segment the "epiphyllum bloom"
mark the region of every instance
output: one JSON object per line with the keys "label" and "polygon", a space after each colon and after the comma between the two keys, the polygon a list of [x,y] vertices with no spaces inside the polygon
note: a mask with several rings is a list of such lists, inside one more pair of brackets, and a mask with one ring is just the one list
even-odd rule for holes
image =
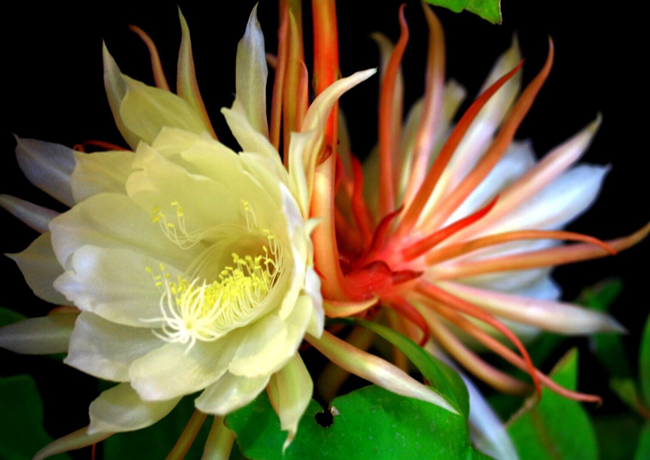
{"label": "epiphyllum bloom", "polygon": [[[315,210],[331,216],[330,234],[315,233],[317,270],[322,273],[326,315],[335,317],[375,312],[369,308],[380,303],[401,315],[388,315],[395,327],[425,345],[431,336],[473,374],[500,390],[515,393],[528,392],[530,385],[506,375],[485,362],[454,334],[460,330],[519,368],[529,371],[537,389],[542,383],[567,396],[590,401],[598,397],[575,394],[556,385],[534,367],[518,337],[541,329],[564,334],[587,334],[599,331],[622,331],[622,327],[609,316],[558,301],[560,290],[548,275],[553,266],[604,256],[631,247],[647,235],[649,226],[632,235],[606,243],[584,235],[563,231],[562,227],[589,208],[597,195],[608,168],[585,164],[574,166],[587,148],[598,127],[599,119],[537,161],[529,143],[512,139],[550,71],[553,59],[552,42],[545,66],[520,94],[520,59],[516,43],[498,60],[480,95],[454,126],[451,122],[465,92],[456,82],[444,83],[444,36],[439,22],[429,8],[423,8],[430,29],[425,95],[409,112],[405,126],[401,126],[403,86],[399,65],[409,37],[402,7],[400,40],[394,45],[383,35],[376,35],[382,58],[378,146],[363,166],[350,154],[345,125],[340,125],[341,139],[337,181],[317,183],[316,195],[330,196],[338,183],[335,211],[319,205],[327,199],[316,200]],[[496,339],[504,337],[518,348],[519,355]],[[575,241],[579,244],[560,246],[558,240]]]}

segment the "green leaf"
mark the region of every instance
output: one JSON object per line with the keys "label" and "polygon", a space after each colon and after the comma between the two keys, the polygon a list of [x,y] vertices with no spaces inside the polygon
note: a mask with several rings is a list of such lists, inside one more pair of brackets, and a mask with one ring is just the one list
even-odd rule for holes
{"label": "green leaf", "polygon": [[[194,395],[183,399],[171,413],[157,423],[147,428],[132,432],[115,434],[103,442],[103,460],[144,459],[164,459],[173,448],[194,411]],[[211,418],[207,418],[194,442],[185,457],[186,460],[201,459],[205,442],[212,422]]]}
{"label": "green leaf", "polygon": [[646,421],[640,435],[635,455],[633,460],[647,460],[650,456],[650,421]]}
{"label": "green leaf", "polygon": [[428,385],[432,386],[434,390],[443,397],[462,414],[467,418],[469,414],[469,396],[466,386],[457,372],[440,360],[434,357],[408,338],[392,329],[378,323],[366,321],[355,317],[354,322],[376,333],[394,345],[406,355],[422,374]]}
{"label": "green leaf", "polygon": [[[0,379],[0,406],[2,413],[0,420],[0,458],[4,460],[30,460],[38,450],[54,440],[43,429],[43,412],[41,399],[33,379],[27,375],[19,375]],[[61,454],[50,458],[54,460],[60,460],[71,459],[67,454]]]}
{"label": "green leaf", "polygon": [[444,7],[456,13],[466,10],[477,15],[486,20],[494,24],[501,24],[502,20],[500,6],[500,0],[424,0],[433,5]]}
{"label": "green leaf", "polygon": [[[589,460],[598,458],[597,442],[594,429],[584,408],[577,402],[556,394],[544,387],[541,402],[537,403],[534,397],[529,398],[522,408],[508,424],[508,430],[522,459],[530,460],[555,459],[578,459]],[[576,389],[577,373],[577,349],[571,349],[557,364],[551,375],[555,382],[572,390]]]}
{"label": "green leaf", "polygon": [[612,460],[629,459],[633,458],[639,433],[642,425],[642,419],[632,412],[621,414],[609,415],[593,417],[593,421],[599,446],[600,460]]}
{"label": "green leaf", "polygon": [[26,319],[25,316],[12,310],[0,307],[0,328]]}
{"label": "green leaf", "polygon": [[314,417],[323,410],[318,403],[312,400],[300,422],[297,437],[282,455],[282,446],[287,433],[281,431],[279,419],[272,408],[267,395],[263,393],[249,405],[226,416],[226,425],[234,431],[245,456],[253,460],[305,460],[333,459],[362,460],[372,459],[411,460],[415,458],[440,459],[484,459],[489,458],[473,449],[470,442],[467,423],[464,417],[452,413],[432,404],[394,394],[374,385],[371,385],[332,400],[331,410],[334,415],[331,426],[322,427]]}
{"label": "green leaf", "polygon": [[641,343],[639,362],[639,372],[640,392],[646,405],[650,407],[650,315],[646,322]]}

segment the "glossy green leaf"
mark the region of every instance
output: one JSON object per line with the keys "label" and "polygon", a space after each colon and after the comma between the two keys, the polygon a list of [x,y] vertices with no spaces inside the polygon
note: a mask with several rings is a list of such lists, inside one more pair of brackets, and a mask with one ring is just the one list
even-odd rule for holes
{"label": "glossy green leaf", "polygon": [[642,426],[642,419],[634,413],[629,412],[623,414],[607,415],[594,417],[593,422],[596,433],[599,446],[600,460],[612,460],[631,459],[634,455],[640,430]]}
{"label": "glossy green leaf", "polygon": [[501,15],[500,0],[424,0],[428,3],[446,8],[457,13],[466,10],[479,16],[494,24],[501,24],[502,20]]}
{"label": "glossy green leaf", "polygon": [[7,309],[0,306],[0,327],[6,326],[26,319],[25,316],[12,310]]}
{"label": "glossy green leaf", "polygon": [[[27,375],[19,375],[0,379],[0,406],[1,410],[0,423],[0,458],[4,460],[29,460],[41,448],[54,440],[43,429],[43,412],[41,399],[33,379]],[[70,458],[66,453],[51,457],[54,460],[64,460]]]}
{"label": "glossy green leaf", "polygon": [[641,343],[639,362],[639,375],[640,391],[646,406],[650,407],[650,315],[646,322]]}
{"label": "glossy green leaf", "polygon": [[646,421],[646,422],[640,434],[634,460],[647,460],[650,456],[650,421]]}
{"label": "glossy green leaf", "polygon": [[469,396],[466,386],[457,372],[440,360],[434,357],[408,338],[392,329],[378,323],[366,321],[355,317],[354,322],[374,332],[395,346],[405,354],[418,369],[426,381],[438,393],[467,418],[469,414]]}
{"label": "glossy green leaf", "polygon": [[[173,448],[194,411],[193,397],[185,397],[170,414],[154,425],[145,429],[132,432],[115,434],[102,443],[104,460],[143,459],[164,459]],[[204,445],[212,422],[208,417],[203,425],[192,446],[184,458],[188,460],[201,459]]]}
{"label": "glossy green leaf", "polygon": [[[529,398],[522,408],[508,424],[508,430],[517,448],[520,458],[528,460],[557,459],[576,459],[589,460],[598,458],[598,448],[594,429],[584,408],[577,402],[556,394],[544,387],[541,400],[537,405],[534,397]],[[575,389],[577,381],[577,349],[572,349],[558,362],[551,375],[553,380],[566,388]]]}
{"label": "glossy green leaf", "polygon": [[411,460],[415,458],[438,459],[487,459],[485,455],[478,453],[470,444],[467,422],[463,417],[428,403],[394,394],[374,385],[370,385],[333,400],[331,404],[332,421],[330,426],[321,426],[314,417],[323,411],[319,404],[312,400],[300,422],[297,437],[282,455],[282,446],[287,434],[280,430],[280,422],[264,392],[254,402],[226,417],[226,425],[236,433],[238,442],[245,456],[253,460],[311,460],[328,459],[364,460],[371,459]]}

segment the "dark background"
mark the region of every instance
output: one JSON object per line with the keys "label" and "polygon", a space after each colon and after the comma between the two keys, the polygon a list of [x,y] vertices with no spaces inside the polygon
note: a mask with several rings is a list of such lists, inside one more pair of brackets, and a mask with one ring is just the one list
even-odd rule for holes
{"label": "dark background", "polygon": [[[447,34],[447,74],[465,86],[473,99],[497,56],[508,47],[513,33],[517,30],[525,59],[524,82],[529,82],[546,58],[548,35],[552,36],[556,45],[556,61],[550,77],[518,133],[518,138],[531,138],[539,156],[581,129],[601,111],[605,121],[584,161],[613,166],[597,204],[569,228],[605,239],[626,235],[641,227],[648,220],[648,74],[641,68],[648,56],[647,22],[640,12],[611,5],[604,9],[587,0],[567,2],[503,0],[504,26],[493,26],[468,13],[458,15],[436,8]],[[180,32],[175,1],[135,1],[87,2],[82,8],[67,2],[22,2],[14,4],[14,11],[3,18],[2,32],[3,80],[1,147],[0,191],[64,210],[44,194],[30,187],[15,164],[13,134],[70,145],[93,138],[121,144],[103,91],[101,45],[104,39],[123,72],[152,85],[148,55],[141,41],[126,28],[133,23],[147,31],[157,43],[170,84],[173,88]],[[199,85],[220,138],[229,139],[219,109],[233,102],[235,51],[254,1],[207,2],[179,1],[191,28]],[[582,287],[616,275],[624,280],[624,292],[613,307],[613,314],[631,331],[625,342],[635,360],[641,328],[647,315],[648,247],[648,242],[616,257],[559,268],[554,273],[565,289],[565,299],[574,299]],[[17,357],[0,349],[0,376],[29,372],[35,375],[46,402],[46,425],[58,437],[87,423],[87,405],[97,393],[93,380],[46,357]],[[368,37],[372,31],[382,31],[396,41],[398,35],[397,10],[400,2],[354,1],[339,2],[342,75],[378,65],[376,47]],[[377,78],[354,89],[341,103],[350,121],[354,151],[362,157],[376,141]],[[418,3],[409,2],[406,12],[412,38],[405,56],[406,107],[422,94],[426,36],[426,27]],[[11,260],[0,259],[5,292],[0,306],[18,310],[29,316],[43,315],[49,307],[32,296]],[[3,234],[0,251],[10,253],[22,251],[37,235],[1,210]],[[258,13],[266,35],[268,51],[276,51],[277,3],[262,0]],[[580,384],[583,391],[604,391],[604,376],[596,363],[585,356]],[[586,348],[586,340],[576,342]]]}

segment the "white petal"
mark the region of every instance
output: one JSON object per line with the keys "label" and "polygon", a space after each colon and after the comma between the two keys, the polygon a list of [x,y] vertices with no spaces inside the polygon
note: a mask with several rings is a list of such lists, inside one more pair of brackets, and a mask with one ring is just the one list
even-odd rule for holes
{"label": "white petal", "polygon": [[181,399],[175,398],[170,400],[153,402],[143,401],[128,383],[123,383],[101,393],[91,404],[89,410],[91,423],[88,429],[88,434],[126,432],[145,428],[152,425],[170,413]]}
{"label": "white petal", "polygon": [[513,294],[525,297],[544,300],[558,300],[562,295],[561,287],[549,276],[547,276],[528,286],[525,286],[511,293]]}
{"label": "white petal", "polygon": [[192,393],[202,389],[213,383],[225,373],[244,334],[233,332],[216,342],[205,342],[197,341],[194,346],[188,349],[188,345],[179,343],[169,343],[137,360],[133,363],[129,372],[131,384],[142,398],[146,400],[163,400]]}
{"label": "white petal", "polygon": [[305,278],[305,291],[312,301],[312,305],[313,311],[307,327],[306,332],[318,338],[321,336],[324,328],[324,312],[322,295],[320,289],[320,279],[314,270],[308,267]]}
{"label": "white petal", "polygon": [[53,285],[55,280],[63,273],[63,269],[57,260],[53,250],[51,236],[50,232],[46,232],[38,237],[25,251],[17,254],[7,254],[16,263],[23,274],[28,285],[37,296],[51,303],[59,305],[64,305],[68,304],[67,299],[55,289]]}
{"label": "white petal", "polygon": [[0,347],[22,354],[47,354],[62,353],[67,351],[77,314],[73,313],[63,313],[42,317],[28,319],[0,328]]}
{"label": "white petal", "polygon": [[[160,301],[162,293],[156,285],[155,276],[164,274],[160,271],[160,261],[131,250],[123,249],[106,249],[93,246],[85,246],[75,251],[70,261],[68,270],[55,281],[55,287],[80,309],[94,313],[109,321],[123,325],[148,328],[159,327],[161,323],[152,321],[161,317]],[[165,272],[170,274],[170,278],[175,280],[183,273],[170,265],[165,265]],[[151,272],[146,271],[149,267]]]}
{"label": "white petal", "polygon": [[246,334],[229,366],[229,371],[234,374],[249,377],[269,375],[281,367],[288,357],[278,356],[278,351],[282,349],[287,339],[287,324],[276,314],[268,314],[246,328]]}
{"label": "white petal", "polygon": [[237,47],[236,68],[236,98],[246,116],[255,130],[268,138],[268,127],[266,111],[266,84],[268,73],[264,43],[264,37],[257,19],[257,4],[251,12],[244,35]]}
{"label": "white petal", "polygon": [[184,267],[189,265],[195,256],[192,252],[183,250],[170,241],[157,223],[152,222],[151,209],[145,211],[125,195],[108,193],[102,193],[89,198],[53,220],[50,225],[52,233],[52,246],[61,265],[65,266],[71,254],[82,246],[89,245],[100,247],[134,249],[143,254],[156,258],[171,266]]}
{"label": "white petal", "polygon": [[89,154],[75,152],[76,166],[71,178],[72,193],[77,203],[99,193],[108,192],[126,194],[125,183],[132,170],[131,167],[134,157],[133,151],[108,151]]}
{"label": "white petal", "polygon": [[220,415],[224,415],[244,406],[253,400],[266,386],[270,379],[270,375],[262,375],[258,377],[245,377],[232,374],[228,372],[221,377],[218,381],[208,387],[195,401],[196,408],[205,413]]}
{"label": "white petal", "polygon": [[34,455],[33,460],[43,460],[57,454],[79,449],[96,444],[111,436],[112,433],[97,433],[90,435],[87,431],[88,426],[69,434],[58,439],[49,444],[40,450]]}
{"label": "white petal", "polygon": [[16,137],[17,144],[16,149],[16,155],[19,166],[27,178],[35,185],[59,201],[69,206],[73,206],[75,202],[72,195],[70,184],[70,178],[75,166],[73,150],[62,145],[31,139],[23,139]]}
{"label": "white petal", "polygon": [[496,316],[541,328],[553,332],[567,334],[587,334],[606,331],[622,332],[625,330],[611,317],[603,313],[560,302],[529,298],[516,295],[496,292],[462,285],[456,283],[444,282],[439,285],[447,291],[478,306]]}
{"label": "white petal", "polygon": [[579,165],[561,176],[521,206],[511,212],[491,229],[491,232],[500,232],[523,229],[559,229],[576,218],[588,209],[595,201],[599,193],[605,177],[610,168],[606,167],[589,165]]}
{"label": "white petal", "polygon": [[0,197],[0,206],[34,230],[40,233],[48,232],[48,226],[50,221],[59,214],[58,212],[45,208],[21,199],[8,195],[2,194]]}
{"label": "white petal", "polygon": [[288,435],[283,447],[284,450],[295,437],[298,428],[298,424],[308,405],[311,400],[313,391],[313,383],[310,375],[303,361],[298,353],[295,354],[280,371],[273,375],[270,384],[275,387],[275,391],[278,396],[276,409],[281,423],[282,430],[288,431]]}
{"label": "white petal", "polygon": [[128,371],[132,362],[164,344],[162,340],[156,337],[150,329],[123,326],[107,321],[92,313],[82,312],[77,321],[71,339],[67,357],[64,361],[66,364],[81,370],[86,373],[110,381],[129,381]]}

